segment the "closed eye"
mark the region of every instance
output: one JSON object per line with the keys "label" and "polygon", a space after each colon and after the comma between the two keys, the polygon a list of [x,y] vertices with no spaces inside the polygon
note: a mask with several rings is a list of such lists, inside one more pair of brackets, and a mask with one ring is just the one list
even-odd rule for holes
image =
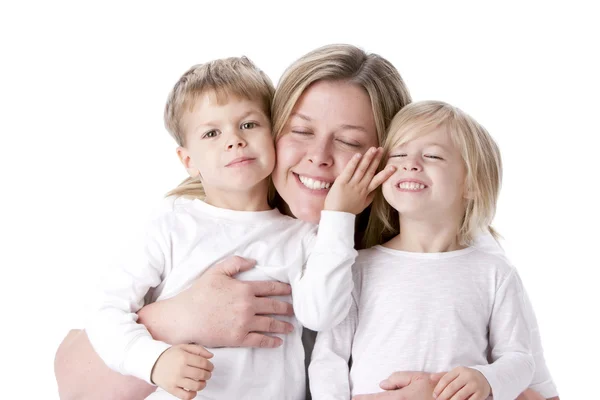
{"label": "closed eye", "polygon": [[394,158],[405,157],[408,155],[406,154],[402,153],[404,154],[393,154],[388,157],[390,158]]}
{"label": "closed eye", "polygon": [[427,158],[434,159],[443,160],[443,158],[439,156],[435,155],[427,154],[428,155],[423,156]]}

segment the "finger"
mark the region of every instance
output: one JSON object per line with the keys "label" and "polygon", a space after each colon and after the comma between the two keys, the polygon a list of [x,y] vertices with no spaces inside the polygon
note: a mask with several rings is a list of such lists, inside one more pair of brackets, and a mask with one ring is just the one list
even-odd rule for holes
{"label": "finger", "polygon": [[185,378],[181,380],[180,385],[181,388],[193,392],[197,392],[204,389],[206,386],[206,382],[205,380],[197,381],[192,379],[186,378]]}
{"label": "finger", "polygon": [[447,374],[447,372],[442,372],[438,373],[434,373],[430,374],[430,381],[434,383],[438,383],[441,379],[443,376]]}
{"label": "finger", "polygon": [[[184,368],[183,373],[184,378],[190,379],[194,381],[206,381],[210,379],[212,375],[211,371],[205,369],[188,366]],[[189,387],[186,386],[187,389],[194,390],[199,390]]]}
{"label": "finger", "polygon": [[390,392],[385,392],[373,394],[359,395],[352,397],[352,400],[394,400],[398,399],[398,395],[397,393],[393,391],[388,391]]}
{"label": "finger", "polygon": [[438,396],[436,400],[449,400],[468,383],[459,377],[451,381]]}
{"label": "finger", "polygon": [[213,271],[213,273],[221,273],[231,277],[241,272],[249,270],[254,267],[256,263],[255,261],[237,256],[232,256],[216,264],[214,268],[208,271]]}
{"label": "finger", "polygon": [[178,398],[184,400],[191,400],[195,398],[197,394],[197,392],[193,391],[188,391],[182,388],[178,387],[173,389],[170,393],[177,397]]}
{"label": "finger", "polygon": [[356,153],[348,162],[342,171],[342,173],[337,177],[335,181],[339,181],[341,183],[345,183],[349,182],[355,172],[357,166],[362,157],[361,153]]}
{"label": "finger", "polygon": [[[440,396],[444,391],[447,387],[449,385],[459,376],[459,374],[458,370],[454,369],[447,373],[443,376],[435,387],[433,392],[434,396]],[[454,395],[455,392],[450,393]],[[448,400],[449,396],[445,398]],[[446,395],[448,394],[447,392]]]}
{"label": "finger", "polygon": [[184,344],[186,345],[182,345],[182,349],[189,353],[206,358],[211,358],[213,357],[213,353],[212,353],[207,350],[202,346],[195,344]]}
{"label": "finger", "polygon": [[368,192],[371,193],[393,175],[396,170],[396,166],[389,165],[373,177],[368,187]]}
{"label": "finger", "polygon": [[276,348],[282,345],[283,343],[282,339],[254,332],[251,332],[244,338],[242,342],[240,347],[270,348]]}
{"label": "finger", "polygon": [[190,357],[188,357],[185,361],[187,366],[191,367],[192,368],[200,369],[208,371],[212,371],[214,369],[214,365],[208,360],[202,357],[198,356],[194,356]]}
{"label": "finger", "polygon": [[253,299],[255,314],[263,315],[267,314],[286,315],[293,315],[293,308],[291,304],[280,300],[269,298],[258,297]]}
{"label": "finger", "polygon": [[377,148],[371,147],[363,156],[361,161],[357,166],[351,178],[351,181],[357,183],[361,182],[370,166],[375,156],[379,151]]}
{"label": "finger", "polygon": [[466,400],[471,398],[471,400],[483,400],[485,399],[481,399],[474,397],[475,398],[470,397],[476,392],[473,389],[468,386],[464,386],[464,387],[456,392],[450,399],[451,400]]}
{"label": "finger", "polygon": [[371,161],[364,175],[363,180],[367,184],[371,183],[370,182],[376,174],[378,169],[381,162],[381,159],[383,155],[383,148],[377,148]]}
{"label": "finger", "polygon": [[252,321],[249,325],[249,331],[254,332],[278,333],[283,334],[289,333],[293,331],[293,325],[287,322],[281,321],[277,319],[272,317],[260,316],[255,316]]}
{"label": "finger", "polygon": [[421,374],[420,372],[414,372],[406,371],[404,372],[395,372],[392,374],[385,380],[380,383],[380,387],[385,390],[393,390],[402,388],[409,385],[411,383],[412,379]]}
{"label": "finger", "polygon": [[291,294],[291,286],[285,283],[276,281],[254,281],[250,282],[246,281],[244,284],[250,286],[255,296],[263,297],[270,296],[282,296]]}

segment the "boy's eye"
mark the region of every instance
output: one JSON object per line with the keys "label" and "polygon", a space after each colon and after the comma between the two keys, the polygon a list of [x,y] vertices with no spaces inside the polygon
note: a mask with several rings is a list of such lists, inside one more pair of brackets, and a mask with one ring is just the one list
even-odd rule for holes
{"label": "boy's eye", "polygon": [[434,159],[443,160],[443,158],[436,155],[428,154],[424,156],[427,158]]}
{"label": "boy's eye", "polygon": [[217,136],[218,135],[218,131],[216,130],[212,130],[207,132],[201,137],[204,138],[212,138]]}
{"label": "boy's eye", "polygon": [[258,125],[254,122],[245,122],[239,127],[242,129],[251,129],[256,127]]}
{"label": "boy's eye", "polygon": [[406,157],[406,154],[404,153],[401,153],[397,154],[393,154],[388,157],[390,158],[405,157]]}

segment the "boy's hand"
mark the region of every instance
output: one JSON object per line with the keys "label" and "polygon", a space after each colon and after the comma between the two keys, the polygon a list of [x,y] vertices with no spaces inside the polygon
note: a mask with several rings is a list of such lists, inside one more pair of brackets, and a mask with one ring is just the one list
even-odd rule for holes
{"label": "boy's hand", "polygon": [[434,389],[433,396],[436,400],[483,400],[487,399],[491,392],[491,388],[486,378],[477,370],[465,367],[457,367],[444,375]]}
{"label": "boy's hand", "polygon": [[388,179],[395,172],[395,167],[389,166],[377,174],[376,172],[381,160],[382,154],[382,148],[370,148],[364,155],[356,154],[348,163],[342,172],[336,179],[325,200],[325,210],[348,212],[354,214],[359,214],[370,204],[373,199],[375,189]]}
{"label": "boy's hand", "polygon": [[193,344],[174,345],[163,352],[156,362],[152,371],[151,378],[152,382],[159,386],[171,394],[183,400],[193,399],[199,391],[206,387],[206,381],[210,379],[213,368],[213,364],[208,359],[213,357],[213,354],[207,351],[204,347]]}

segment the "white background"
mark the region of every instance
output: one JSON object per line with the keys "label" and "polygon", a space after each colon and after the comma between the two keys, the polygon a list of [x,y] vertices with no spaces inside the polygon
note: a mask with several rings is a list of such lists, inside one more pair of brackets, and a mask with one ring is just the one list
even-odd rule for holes
{"label": "white background", "polygon": [[499,142],[505,164],[505,176],[496,224],[510,258],[518,267],[537,313],[548,363],[564,400],[596,397],[591,384],[597,381],[599,291],[596,283],[600,229],[598,182],[600,147],[598,120],[599,66],[598,16],[590,7],[570,2],[568,6],[465,3],[395,2],[394,8],[374,0],[357,4],[323,1],[262,4],[254,0],[241,6],[227,1],[87,3],[29,2],[0,6],[0,172],[1,176],[0,239],[3,286],[0,291],[2,362],[2,398],[13,392],[28,398],[58,399],[53,372],[54,351],[69,328],[84,326],[94,284],[101,270],[110,264],[125,238],[137,230],[164,193],[185,177],[175,155],[175,144],[163,128],[162,115],[166,95],[179,76],[193,64],[224,56],[247,55],[276,81],[289,63],[315,47],[336,42],[352,43],[388,58],[401,72],[415,100],[441,99],[459,106],[477,118]]}

